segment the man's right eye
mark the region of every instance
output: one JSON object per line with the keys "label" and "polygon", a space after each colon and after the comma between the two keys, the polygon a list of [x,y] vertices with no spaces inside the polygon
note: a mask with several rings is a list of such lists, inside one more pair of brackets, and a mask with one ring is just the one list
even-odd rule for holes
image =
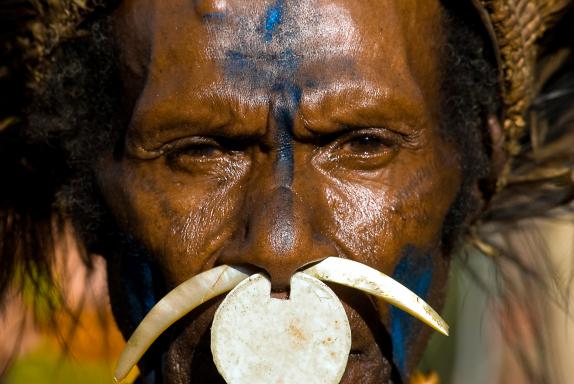
{"label": "man's right eye", "polygon": [[177,156],[187,156],[205,159],[205,158],[221,156],[224,152],[224,151],[218,144],[200,143],[197,144],[189,145],[181,149],[177,150]]}
{"label": "man's right eye", "polygon": [[165,151],[168,164],[172,167],[187,171],[199,169],[206,166],[214,161],[220,160],[230,152],[216,140],[211,138],[199,137],[193,137],[180,140],[170,145]]}

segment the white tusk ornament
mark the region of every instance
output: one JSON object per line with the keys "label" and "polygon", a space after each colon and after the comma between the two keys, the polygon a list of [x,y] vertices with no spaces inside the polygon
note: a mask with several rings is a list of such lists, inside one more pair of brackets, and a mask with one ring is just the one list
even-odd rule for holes
{"label": "white tusk ornament", "polygon": [[363,291],[406,311],[444,335],[448,335],[448,325],[427,303],[407,288],[390,277],[368,266],[351,260],[334,257],[329,257],[292,277],[290,299],[284,300],[270,298],[270,281],[261,274],[252,275],[242,268],[223,265],[197,275],[184,282],[166,295],[152,308],[133,333],[120,357],[115,373],[115,381],[122,381],[156,339],[172,324],[204,302],[233,289],[227,296],[217,310],[212,327],[212,349],[215,365],[229,384],[290,383],[337,383],[343,375],[350,350],[351,340],[349,324],[341,303],[332,290],[318,280],[333,282]]}
{"label": "white tusk ornament", "polygon": [[182,317],[203,303],[232,289],[240,282],[251,275],[238,268],[224,265],[199,274],[182,283],[171,291],[158,302],[143,319],[129,339],[118,361],[114,376],[116,382],[122,381],[128,374],[155,340],[169,327]]}
{"label": "white tusk ornament", "polygon": [[405,311],[442,334],[448,336],[449,329],[448,325],[434,309],[409,289],[392,278],[366,265],[352,260],[333,257],[329,257],[302,272],[308,274],[320,280],[332,282],[351,287],[366,292],[395,306]]}

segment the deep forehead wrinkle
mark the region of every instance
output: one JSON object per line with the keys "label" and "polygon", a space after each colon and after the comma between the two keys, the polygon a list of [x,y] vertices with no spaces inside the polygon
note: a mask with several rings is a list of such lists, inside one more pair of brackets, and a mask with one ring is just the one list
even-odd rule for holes
{"label": "deep forehead wrinkle", "polygon": [[128,141],[137,146],[153,150],[164,143],[181,137],[197,135],[231,137],[235,135],[243,137],[263,137],[267,129],[269,99],[267,95],[257,95],[245,96],[243,92],[237,91],[231,92],[227,89],[211,86],[198,93],[182,97],[180,92],[146,93],[145,97],[140,100],[135,109],[128,131]]}
{"label": "deep forehead wrinkle", "polygon": [[[227,114],[234,125],[249,124],[247,135],[253,130],[266,130],[265,122],[271,115],[272,99],[285,94],[277,89],[292,89],[301,95],[301,101],[294,111],[299,115],[296,124],[292,124],[294,136],[307,133],[305,125],[308,121],[310,128],[325,126],[327,131],[337,124],[353,123],[359,113],[361,118],[374,116],[373,127],[380,120],[409,120],[415,123],[426,103],[413,76],[401,63],[404,58],[402,47],[392,50],[376,44],[386,41],[395,41],[396,30],[384,25],[366,36],[356,24],[361,13],[356,7],[345,7],[335,2],[306,0],[298,1],[267,1],[254,3],[245,1],[210,1],[219,4],[215,10],[225,16],[219,19],[201,20],[190,15],[180,16],[185,22],[173,25],[163,14],[166,8],[157,9],[162,13],[158,20],[167,34],[175,39],[172,45],[166,45],[164,33],[157,33],[150,65],[151,71],[140,99],[140,111],[154,118],[143,118],[152,133],[155,119],[159,124],[163,118],[195,121],[200,122],[214,120],[213,114]],[[374,6],[369,2],[364,5],[374,7],[369,14],[379,12],[394,13],[390,3],[382,2]],[[377,56],[382,66],[373,67],[366,58]],[[375,44],[363,54],[358,54],[366,47],[359,42]],[[205,38],[199,39],[191,38],[197,33],[205,33]],[[266,31],[271,32],[271,41],[266,41]]]}

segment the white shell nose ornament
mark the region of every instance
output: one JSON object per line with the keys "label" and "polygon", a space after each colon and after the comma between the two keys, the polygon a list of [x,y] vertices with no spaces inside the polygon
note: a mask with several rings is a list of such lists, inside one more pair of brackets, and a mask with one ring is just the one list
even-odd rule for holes
{"label": "white shell nose ornament", "polygon": [[298,272],[291,278],[291,290],[289,299],[283,300],[270,297],[271,285],[267,278],[259,274],[253,275],[239,284],[233,291],[229,293],[216,312],[212,327],[211,347],[215,364],[227,383],[236,384],[271,383],[294,384],[330,384],[339,382],[345,370],[351,346],[351,330],[343,306],[333,291],[323,283],[312,277]]}
{"label": "white shell nose ornament", "polygon": [[428,304],[411,291],[390,277],[368,266],[351,260],[330,257],[292,277],[290,300],[273,299],[270,295],[270,282],[260,274],[253,275],[244,269],[224,265],[199,274],[182,283],[161,299],[148,313],[133,333],[120,357],[115,373],[115,380],[120,381],[124,379],[154,341],[171,325],[205,301],[234,289],[217,309],[212,328],[212,350],[217,368],[228,383],[236,384],[245,383],[335,383],[339,381],[344,371],[351,344],[349,325],[341,303],[332,291],[318,280],[333,282],[360,290],[404,310],[444,335],[448,335],[448,325]]}

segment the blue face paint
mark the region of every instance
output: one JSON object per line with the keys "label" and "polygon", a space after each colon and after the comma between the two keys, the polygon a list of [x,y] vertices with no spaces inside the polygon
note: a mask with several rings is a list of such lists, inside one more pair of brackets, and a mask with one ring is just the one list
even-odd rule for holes
{"label": "blue face paint", "polygon": [[273,101],[271,113],[276,128],[275,137],[277,148],[277,156],[275,166],[279,185],[288,187],[292,184],[294,167],[293,144],[293,126],[302,96],[302,88],[294,82],[301,63],[301,57],[295,53],[294,49],[298,43],[297,38],[290,34],[287,26],[279,32],[279,27],[287,18],[283,0],[278,0],[265,12],[260,28],[247,32],[239,30],[239,34],[244,33],[233,48],[226,51],[224,68],[226,76],[246,85],[252,89],[267,90]]}
{"label": "blue face paint", "polygon": [[[121,233],[116,240],[117,244],[116,250],[120,252],[118,256],[121,280],[122,285],[120,291],[116,293],[125,304],[128,310],[122,313],[121,323],[125,324],[129,332],[133,332],[147,314],[158,301],[164,290],[163,281],[158,271],[154,266],[148,253],[142,245],[138,243],[129,235]],[[144,370],[140,373],[144,383],[155,383],[155,376],[158,365],[157,352],[148,352],[143,358]]]}
{"label": "blue face paint", "polygon": [[271,41],[274,33],[282,21],[283,9],[283,0],[277,0],[275,4],[268,9],[266,13],[264,27],[264,39],[267,43]]}
{"label": "blue face paint", "polygon": [[290,83],[292,88],[294,86],[293,79],[296,75],[300,64],[300,57],[295,54],[292,50],[288,49],[280,52],[276,54],[272,53],[263,53],[256,55],[252,52],[239,49],[235,49],[226,51],[225,56],[224,70],[227,77],[246,86],[251,89],[266,89],[271,93],[278,89],[284,88],[285,85]]}
{"label": "blue face paint", "polygon": [[275,88],[278,94],[277,101],[272,112],[277,127],[276,134],[276,138],[278,149],[276,163],[276,170],[279,184],[283,186],[291,186],[293,179],[294,166],[293,143],[293,122],[299,106],[302,94],[300,87],[289,82],[284,84],[280,84]]}
{"label": "blue face paint", "polygon": [[122,255],[123,282],[126,294],[128,308],[130,308],[130,321],[135,328],[157,302],[154,286],[153,273],[151,264],[142,253],[137,250],[130,250]]}
{"label": "blue face paint", "polygon": [[[403,250],[403,254],[393,273],[392,277],[396,280],[404,285],[420,297],[426,300],[430,286],[432,278],[433,269],[431,256],[422,252],[413,246],[408,246]],[[404,375],[407,369],[406,365],[408,356],[407,345],[411,345],[416,339],[420,330],[421,325],[419,321],[407,313],[395,307],[391,307],[390,313],[391,317],[391,332],[393,343],[393,358],[400,372]]]}
{"label": "blue face paint", "polygon": [[224,19],[225,17],[225,13],[221,12],[213,12],[209,13],[206,13],[202,15],[203,20],[208,21],[219,21]]}
{"label": "blue face paint", "polygon": [[[304,64],[322,63],[326,60],[330,60],[330,65],[343,73],[352,74],[354,60],[343,56],[331,55],[330,50],[317,51],[314,46],[309,46],[310,32],[314,30],[315,23],[308,20],[316,20],[319,24],[322,18],[328,18],[333,16],[313,5],[305,5],[301,2],[282,0],[273,0],[258,16],[238,8],[238,12],[229,11],[223,23],[215,23],[206,25],[213,37],[213,43],[210,53],[223,69],[224,76],[234,89],[240,89],[242,93],[268,97],[270,108],[270,116],[276,156],[274,160],[274,172],[282,205],[281,222],[288,223],[292,221],[291,197],[294,174],[294,126],[300,107],[304,88],[317,88],[332,81],[332,76],[326,76],[320,71],[302,72]],[[339,44],[338,39],[339,34],[333,34],[333,44]],[[284,224],[284,231],[288,233],[288,225]]]}
{"label": "blue face paint", "polygon": [[[280,75],[273,87],[273,93],[278,94],[278,98],[272,114],[277,126],[276,138],[278,147],[278,153],[276,163],[276,169],[278,176],[280,185],[285,186],[291,186],[293,179],[294,167],[293,144],[293,123],[300,103],[302,91],[300,87],[292,83],[292,79]],[[264,42],[271,42],[274,33],[282,21],[283,17],[283,0],[277,0],[275,4],[267,10],[264,25]],[[299,66],[299,60],[292,50],[286,49],[281,52],[276,61],[279,70],[284,74],[295,73]]]}

